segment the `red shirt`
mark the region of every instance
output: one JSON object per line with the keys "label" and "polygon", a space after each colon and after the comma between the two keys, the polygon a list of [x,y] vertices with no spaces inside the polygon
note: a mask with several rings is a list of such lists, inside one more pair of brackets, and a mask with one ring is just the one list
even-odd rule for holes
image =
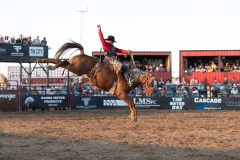
{"label": "red shirt", "polygon": [[[101,28],[99,28],[98,32],[103,48],[103,50],[106,52],[110,50],[111,48],[109,43],[107,42],[106,41],[104,38],[103,34],[101,30]],[[128,54],[128,50],[118,49],[120,48],[115,47],[116,52],[126,54]]]}

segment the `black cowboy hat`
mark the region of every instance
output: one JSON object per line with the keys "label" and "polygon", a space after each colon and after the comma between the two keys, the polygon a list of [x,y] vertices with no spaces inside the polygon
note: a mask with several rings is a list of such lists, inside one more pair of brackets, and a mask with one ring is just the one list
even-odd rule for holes
{"label": "black cowboy hat", "polygon": [[116,42],[115,39],[115,37],[111,35],[110,35],[104,40],[110,40],[108,41]]}

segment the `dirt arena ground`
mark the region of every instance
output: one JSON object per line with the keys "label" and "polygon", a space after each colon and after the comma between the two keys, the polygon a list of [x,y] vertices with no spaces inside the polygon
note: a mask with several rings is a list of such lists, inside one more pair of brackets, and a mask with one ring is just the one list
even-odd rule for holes
{"label": "dirt arena ground", "polygon": [[133,124],[128,117],[128,110],[91,110],[71,111],[21,112],[17,113],[7,112],[0,112],[0,160],[83,160],[161,160],[235,160],[240,159],[240,111],[170,111],[152,110],[148,109],[144,110],[138,110],[139,114],[138,122]]}

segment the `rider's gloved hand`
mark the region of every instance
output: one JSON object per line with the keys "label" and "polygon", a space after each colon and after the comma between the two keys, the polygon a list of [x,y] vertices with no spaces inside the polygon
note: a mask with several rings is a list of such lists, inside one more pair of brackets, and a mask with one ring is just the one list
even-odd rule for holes
{"label": "rider's gloved hand", "polygon": [[99,24],[98,23],[97,28],[101,28],[101,25]]}

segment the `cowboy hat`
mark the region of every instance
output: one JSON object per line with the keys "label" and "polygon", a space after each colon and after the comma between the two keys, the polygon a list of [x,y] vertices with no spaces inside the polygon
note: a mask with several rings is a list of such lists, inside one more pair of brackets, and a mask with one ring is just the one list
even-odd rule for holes
{"label": "cowboy hat", "polygon": [[108,41],[116,42],[115,39],[115,37],[111,35],[110,35],[104,40],[110,40]]}

